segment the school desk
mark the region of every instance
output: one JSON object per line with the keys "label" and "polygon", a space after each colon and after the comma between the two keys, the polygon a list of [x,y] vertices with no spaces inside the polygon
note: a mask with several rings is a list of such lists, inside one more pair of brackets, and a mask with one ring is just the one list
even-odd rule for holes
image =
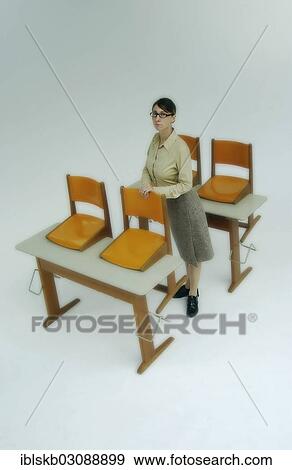
{"label": "school desk", "polygon": [[113,241],[107,237],[81,252],[65,248],[55,244],[46,239],[45,235],[59,224],[55,224],[19,243],[15,248],[20,251],[35,256],[43,289],[44,298],[48,315],[43,324],[44,328],[48,326],[80,301],[78,297],[61,308],[56,288],[54,274],[68,279],[119,299],[132,304],[133,308],[142,360],[137,370],[139,374],[143,373],[171,343],[175,338],[169,337],[156,348],[153,342],[153,336],[146,296],[153,289],[157,289],[166,293],[167,300],[162,302],[161,310],[172,297],[167,292],[167,287],[159,283],[166,278],[172,280],[172,290],[175,281],[177,289],[186,281],[185,275],[176,283],[174,271],[182,264],[182,260],[178,257],[170,255],[165,255],[152,266],[143,272],[123,268],[112,264],[99,258],[99,253]]}

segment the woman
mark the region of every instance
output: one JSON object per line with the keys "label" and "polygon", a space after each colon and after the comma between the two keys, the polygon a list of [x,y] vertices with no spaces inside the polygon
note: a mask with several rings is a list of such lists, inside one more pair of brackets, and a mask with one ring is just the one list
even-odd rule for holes
{"label": "woman", "polygon": [[177,135],[172,125],[175,121],[176,113],[176,107],[173,101],[167,98],[162,98],[153,103],[151,115],[154,127],[158,131],[154,136],[148,149],[146,163],[142,175],[140,192],[144,199],[148,197],[150,191],[166,196],[167,206],[170,222],[171,230],[179,251],[180,255],[186,264],[187,278],[186,284],[181,287],[174,296],[176,298],[187,297],[187,316],[192,317],[198,313],[198,298],[199,294],[198,287],[201,269],[201,262],[211,259],[214,255],[205,214],[196,190],[192,186],[192,169],[190,151],[184,140]]}

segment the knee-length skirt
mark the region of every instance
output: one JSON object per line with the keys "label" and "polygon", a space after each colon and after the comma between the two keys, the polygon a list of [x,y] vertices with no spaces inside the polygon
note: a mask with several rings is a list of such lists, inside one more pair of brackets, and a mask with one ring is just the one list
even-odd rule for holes
{"label": "knee-length skirt", "polygon": [[202,204],[195,188],[192,188],[191,190],[181,195],[177,198],[170,198],[166,199],[168,212],[172,234],[177,246],[181,258],[187,263],[196,266],[201,262],[213,259],[214,253],[211,242],[206,216]]}

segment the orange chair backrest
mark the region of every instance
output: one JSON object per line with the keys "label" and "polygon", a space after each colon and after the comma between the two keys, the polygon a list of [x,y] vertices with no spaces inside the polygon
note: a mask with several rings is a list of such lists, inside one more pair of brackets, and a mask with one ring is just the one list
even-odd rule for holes
{"label": "orange chair backrest", "polygon": [[240,142],[232,141],[218,140],[212,139],[212,161],[213,165],[218,164],[227,164],[234,165],[246,168],[251,168],[251,144],[245,144]]}
{"label": "orange chair backrest", "polygon": [[67,175],[68,188],[70,200],[76,202],[82,202],[94,204],[100,207],[100,208],[104,208],[104,203],[102,191],[100,183],[93,179],[87,177],[79,176],[75,176]]}
{"label": "orange chair backrest", "polygon": [[197,161],[200,156],[199,152],[200,152],[199,142],[199,138],[197,137],[193,137],[186,135],[179,134],[179,138],[180,137],[185,141],[189,148],[192,160],[193,160]]}
{"label": "orange chair backrest", "polygon": [[138,189],[134,188],[128,188],[122,187],[121,192],[123,207],[124,214],[128,216],[133,216],[142,217],[156,221],[162,224],[165,224],[165,220],[162,202],[162,199],[159,195],[152,192],[149,193],[149,197],[145,199],[141,196]]}

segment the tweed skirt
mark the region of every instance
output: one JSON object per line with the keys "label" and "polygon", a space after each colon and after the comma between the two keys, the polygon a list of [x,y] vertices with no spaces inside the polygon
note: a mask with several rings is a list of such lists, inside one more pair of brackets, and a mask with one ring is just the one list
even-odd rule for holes
{"label": "tweed skirt", "polygon": [[191,190],[181,195],[177,198],[170,198],[166,199],[168,212],[172,234],[177,246],[181,258],[187,263],[196,266],[201,262],[209,260],[213,258],[214,254],[211,242],[206,216],[202,204],[195,188],[192,188]]}

